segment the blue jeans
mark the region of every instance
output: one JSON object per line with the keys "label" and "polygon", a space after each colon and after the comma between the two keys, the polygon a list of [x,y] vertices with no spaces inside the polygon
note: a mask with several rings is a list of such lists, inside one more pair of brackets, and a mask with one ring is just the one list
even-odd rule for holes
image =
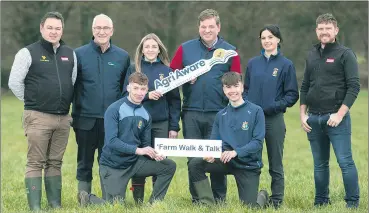
{"label": "blue jeans", "polygon": [[351,121],[349,112],[348,112],[337,127],[331,127],[327,125],[330,114],[323,114],[321,115],[309,113],[308,124],[312,127],[312,131],[307,134],[310,144],[313,156],[314,164],[315,196],[315,201],[314,205],[323,205],[329,203],[329,169],[330,147],[331,142],[338,163],[341,168],[345,191],[346,192],[345,199],[348,207],[357,207],[359,202],[359,197],[358,174],[355,164],[352,157],[351,144]]}

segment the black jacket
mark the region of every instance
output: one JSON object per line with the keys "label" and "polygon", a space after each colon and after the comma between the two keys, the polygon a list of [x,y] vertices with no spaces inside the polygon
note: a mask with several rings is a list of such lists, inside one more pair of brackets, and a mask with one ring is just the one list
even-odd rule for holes
{"label": "black jacket", "polygon": [[60,41],[60,45],[54,54],[53,46],[51,43],[43,39],[26,47],[30,52],[32,59],[32,63],[25,79],[25,92],[24,96],[25,108],[27,110],[34,110],[47,113],[56,114],[68,114],[71,102],[72,102],[74,88],[72,81],[72,76],[74,64],[74,58],[73,49],[65,45],[63,41]]}
{"label": "black jacket", "polygon": [[350,108],[353,104],[360,90],[358,67],[356,57],[352,50],[340,44],[337,42],[327,44],[324,49],[321,49],[321,43],[317,44],[309,53],[307,58],[304,76],[300,92],[300,105],[307,105],[309,112],[321,114],[328,113],[336,113],[343,103]]}

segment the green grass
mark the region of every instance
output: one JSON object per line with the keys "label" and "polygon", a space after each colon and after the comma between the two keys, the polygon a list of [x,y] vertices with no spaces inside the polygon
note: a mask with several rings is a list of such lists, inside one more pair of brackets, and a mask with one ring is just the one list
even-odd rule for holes
{"label": "green grass", "polygon": [[[256,212],[349,212],[345,207],[344,192],[341,173],[332,150],[331,155],[330,196],[333,204],[322,208],[314,208],[312,204],[314,199],[314,189],[312,156],[306,134],[301,130],[297,104],[285,114],[287,130],[284,153],[285,183],[285,201],[283,207],[277,211],[270,209],[256,211],[245,208],[239,204],[236,185],[233,176],[228,177],[228,187],[227,204],[222,206],[215,206],[210,208],[196,207],[191,204],[188,188],[186,158],[174,158],[177,163],[177,170],[166,197],[163,202],[156,203],[152,206],[146,204],[141,207],[135,207],[131,191],[127,191],[127,202],[124,206],[119,204],[96,207],[80,208],[76,200],[77,182],[75,178],[76,170],[76,152],[77,148],[73,130],[71,132],[67,149],[65,153],[62,170],[63,174],[62,209],[49,212],[148,212],[152,213],[177,212]],[[24,175],[26,159],[27,143],[22,129],[21,118],[23,107],[22,103],[12,96],[2,96],[2,109],[1,116],[2,120],[1,190],[2,212],[28,212],[28,206],[24,186]],[[360,193],[361,197],[359,209],[353,212],[368,212],[368,91],[362,91],[351,110],[352,120],[352,145],[353,155],[359,174]],[[261,175],[260,188],[266,188],[270,193],[270,179],[267,160],[266,149],[264,149],[263,158],[265,164]],[[93,187],[93,192],[101,197],[98,175],[97,163],[95,161]],[[151,178],[147,178],[145,201],[147,202],[152,190],[151,183]],[[48,209],[44,190],[43,192],[42,209]]]}

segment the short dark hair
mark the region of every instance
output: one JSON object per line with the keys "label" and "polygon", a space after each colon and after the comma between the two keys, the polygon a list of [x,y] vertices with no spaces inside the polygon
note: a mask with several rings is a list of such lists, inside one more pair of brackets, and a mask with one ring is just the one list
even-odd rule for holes
{"label": "short dark hair", "polygon": [[316,26],[318,26],[318,24],[322,24],[322,23],[326,24],[331,23],[336,27],[338,26],[338,23],[335,17],[330,13],[324,13],[326,14],[322,14],[317,17],[316,22]]}
{"label": "short dark hair", "polygon": [[50,12],[47,12],[42,18],[40,24],[43,26],[46,20],[46,19],[50,18],[54,18],[60,20],[61,20],[63,29],[64,27],[64,19],[61,13],[54,11]]}
{"label": "short dark hair", "polygon": [[284,42],[283,41],[283,40],[279,27],[276,25],[268,25],[264,26],[260,31],[259,34],[259,38],[261,38],[261,35],[263,31],[267,30],[274,36],[280,39],[280,42],[278,44],[278,48],[281,48],[280,43]]}
{"label": "short dark hair", "polygon": [[129,77],[129,83],[134,82],[132,83],[136,83],[140,85],[148,85],[148,78],[144,73],[140,72],[136,72],[132,73]]}
{"label": "short dark hair", "polygon": [[222,85],[231,86],[238,84],[240,82],[242,82],[242,75],[238,73],[234,72],[229,72],[225,73],[222,77],[221,82],[222,80]]}

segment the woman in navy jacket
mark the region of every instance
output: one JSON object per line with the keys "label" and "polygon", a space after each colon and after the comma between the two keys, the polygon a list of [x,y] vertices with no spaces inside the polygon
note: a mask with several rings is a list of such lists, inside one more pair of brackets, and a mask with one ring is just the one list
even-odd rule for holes
{"label": "woman in navy jacket", "polygon": [[[170,62],[166,48],[157,35],[151,33],[143,37],[137,48],[135,58],[135,65],[131,66],[126,76],[130,76],[131,73],[136,72],[141,72],[147,75],[149,79],[149,91],[142,103],[145,109],[148,111],[152,118],[152,125],[151,142],[154,148],[154,144],[155,138],[177,138],[180,129],[179,125],[181,106],[181,102],[179,90],[178,88],[174,89],[163,95],[159,92],[155,91],[154,81],[157,79],[161,79],[167,77],[172,70],[169,66]],[[132,187],[134,200],[138,203],[142,202],[144,198],[144,189],[145,179],[132,179]],[[127,95],[128,78],[126,78],[123,90],[123,96]],[[153,183],[157,179],[153,176]]]}
{"label": "woman in navy jacket", "polygon": [[262,47],[261,55],[255,57],[250,59],[246,68],[245,85],[245,91],[248,100],[258,105],[263,109],[265,116],[266,133],[265,138],[269,164],[269,172],[272,178],[271,185],[272,194],[270,198],[270,204],[277,208],[282,204],[284,195],[284,176],[282,158],[283,160],[283,151],[286,129],[284,119],[284,115],[287,107],[292,107],[297,101],[299,97],[298,90],[298,86],[295,69],[293,62],[283,56],[280,50],[280,44],[283,40],[278,26],[274,25],[269,25],[262,28],[259,34]]}

